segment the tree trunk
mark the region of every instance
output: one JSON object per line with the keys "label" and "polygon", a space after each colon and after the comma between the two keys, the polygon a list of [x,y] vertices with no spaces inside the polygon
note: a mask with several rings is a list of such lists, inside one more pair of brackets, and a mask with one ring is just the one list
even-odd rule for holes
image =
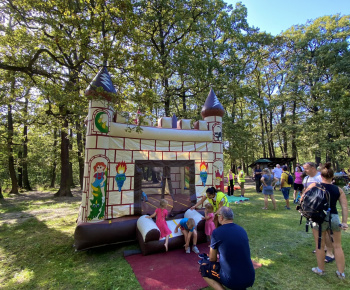
{"label": "tree trunk", "polygon": [[[12,106],[8,104],[8,137],[7,141],[8,153],[9,154],[8,159],[8,163],[10,175],[12,186],[10,193],[16,194],[20,193],[18,191],[18,185],[15,168],[14,161],[12,144],[13,138],[13,127],[12,110]],[[13,85],[14,87],[14,82]]]}
{"label": "tree trunk", "polygon": [[51,171],[51,178],[50,187],[53,188],[55,187],[56,175],[56,167],[57,165],[55,160],[53,163],[53,165]]}
{"label": "tree trunk", "polygon": [[159,21],[160,29],[159,27],[160,33],[160,55],[161,61],[160,59],[162,70],[162,84],[164,88],[164,106],[165,114],[168,118],[170,115],[170,101],[169,82],[169,78],[167,74],[168,73],[167,64],[167,57],[165,51],[165,40],[164,31],[162,27],[162,15],[159,15]]}
{"label": "tree trunk", "polygon": [[56,160],[56,156],[57,138],[57,131],[58,130],[54,129],[54,135],[53,152],[53,164],[51,170],[51,182],[50,187],[53,188],[55,187],[56,175],[56,167],[57,165]]}
{"label": "tree trunk", "polygon": [[183,91],[182,94],[181,98],[182,96],[182,104],[183,110],[185,113],[187,109],[186,102],[186,98],[185,91]]}
{"label": "tree trunk", "polygon": [[[23,177],[23,188],[25,188],[27,190],[31,191],[32,189],[30,185],[28,171],[28,161],[27,163],[28,155],[28,133],[27,135],[28,128],[26,118],[24,122],[23,135],[24,139],[23,146],[23,157],[22,161]],[[28,98],[25,98],[25,116],[27,116],[28,112]]]}
{"label": "tree trunk", "polygon": [[[72,162],[69,162],[70,172],[70,183],[71,187],[75,187],[73,176],[73,166]],[[70,134],[69,143],[69,150],[71,153],[73,149],[72,138],[73,140],[72,136],[73,138],[73,133],[72,129],[69,129],[69,136]]]}
{"label": "tree trunk", "polygon": [[[61,131],[61,174],[60,187],[58,191],[55,195],[55,197],[62,196],[68,196],[72,197],[74,195],[72,195],[70,187],[71,183],[70,175],[69,156],[69,150],[68,127],[68,122],[67,118],[65,118],[63,122],[63,125]],[[61,116],[65,116],[66,117],[66,110],[65,108],[62,104],[59,108],[60,114]]]}
{"label": "tree trunk", "polygon": [[281,114],[282,131],[283,149],[282,153],[283,157],[288,157],[288,146],[287,139],[286,124],[285,107],[284,103],[283,105],[282,103]]}
{"label": "tree trunk", "polygon": [[0,183],[0,199],[4,199],[4,196],[2,194],[2,187]]}
{"label": "tree trunk", "polygon": [[264,120],[265,126],[265,130],[267,138],[268,148],[269,155],[267,156],[263,156],[267,158],[270,157],[272,157],[273,152],[272,145],[273,147],[273,142],[271,142],[272,136],[271,138],[272,134],[269,132],[267,120],[267,116],[265,116]]}
{"label": "tree trunk", "polygon": [[260,117],[261,133],[261,137],[263,148],[263,156],[266,157],[266,147],[265,142],[264,125],[263,118],[264,116],[262,108],[260,106],[260,114],[259,118]]}
{"label": "tree trunk", "polygon": [[275,154],[273,138],[273,121],[272,123],[273,118],[273,114],[272,110],[270,110],[269,119],[269,124],[270,140],[269,140],[271,143],[271,153],[270,157],[273,158],[275,158]]}
{"label": "tree trunk", "polygon": [[321,158],[320,153],[318,150],[315,154],[315,162],[317,166],[319,166],[317,165],[321,162]]}
{"label": "tree trunk", "polygon": [[81,129],[79,121],[76,121],[77,140],[77,145],[78,151],[77,153],[78,157],[79,173],[79,177],[80,185],[81,189],[83,189],[83,185],[84,169],[84,160],[83,155],[84,157],[83,150],[83,143]]}
{"label": "tree trunk", "polygon": [[21,149],[18,153],[18,158],[19,162],[17,170],[18,174],[18,186],[21,188],[23,188],[23,181],[22,183],[23,179],[22,177],[23,171],[22,165],[23,163],[23,155]]}

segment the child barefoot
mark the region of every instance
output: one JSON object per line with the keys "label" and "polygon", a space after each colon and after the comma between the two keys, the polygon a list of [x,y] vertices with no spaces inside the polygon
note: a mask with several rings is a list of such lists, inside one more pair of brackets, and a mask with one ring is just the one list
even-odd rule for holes
{"label": "child barefoot", "polygon": [[161,240],[164,236],[165,238],[165,247],[166,251],[168,251],[168,247],[169,235],[173,232],[169,229],[165,219],[168,214],[168,211],[164,208],[166,207],[168,203],[165,199],[161,199],[160,202],[160,208],[157,208],[155,212],[150,216],[146,217],[148,218],[152,218],[156,216],[156,224],[160,231],[160,238]]}
{"label": "child barefoot", "polygon": [[209,203],[208,202],[205,206],[205,217],[201,218],[204,219],[205,219],[205,233],[207,236],[207,240],[210,242],[212,231],[216,228],[214,222],[213,205]]}
{"label": "child barefoot", "polygon": [[184,236],[185,242],[185,249],[186,253],[190,253],[190,246],[189,248],[190,240],[193,233],[193,244],[192,249],[196,254],[200,253],[196,245],[197,241],[197,232],[195,228],[195,222],[193,218],[183,218],[176,227],[174,231],[176,233],[178,232],[178,228],[181,227],[181,230]]}

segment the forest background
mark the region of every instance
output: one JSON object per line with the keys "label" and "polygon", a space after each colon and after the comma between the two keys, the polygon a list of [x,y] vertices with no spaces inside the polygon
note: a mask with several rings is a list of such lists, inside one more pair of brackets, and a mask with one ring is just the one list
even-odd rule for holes
{"label": "forest background", "polygon": [[302,25],[297,25],[276,36],[261,32],[247,24],[247,9],[240,1],[233,7],[220,0],[128,0],[108,1],[96,0],[74,1],[3,0],[0,5],[0,196],[2,198],[1,188],[7,188],[13,193],[18,193],[20,188],[29,190],[35,186],[59,187],[56,196],[71,196],[71,186],[82,184],[84,161],[85,120],[89,99],[83,93],[102,66],[107,67],[117,92],[111,99],[117,112],[125,112],[132,123],[138,111],[154,119],[175,114],[177,118],[200,119],[200,111],[212,87],[226,111],[223,124],[225,170],[242,164],[247,172],[249,164],[262,157],[295,157],[297,161],[331,162],[336,169],[350,166],[350,57],[349,44],[350,30],[349,15],[333,15],[321,17]]}

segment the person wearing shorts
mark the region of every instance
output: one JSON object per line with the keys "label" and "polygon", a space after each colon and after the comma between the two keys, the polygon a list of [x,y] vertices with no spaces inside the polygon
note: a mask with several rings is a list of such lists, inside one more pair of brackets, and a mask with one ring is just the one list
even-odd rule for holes
{"label": "person wearing shorts", "polygon": [[[322,231],[327,231],[331,229],[332,229],[333,232],[340,232],[342,228],[338,225],[342,224],[340,222],[339,215],[337,214],[330,214],[331,219],[331,223],[329,223],[329,216],[327,216],[322,224]],[[317,223],[313,222],[312,224],[312,228],[316,230],[317,230],[318,233],[319,228]]]}
{"label": "person wearing shorts", "polygon": [[180,228],[182,233],[183,233],[185,242],[185,252],[189,254],[190,252],[190,242],[192,235],[193,237],[193,244],[192,249],[196,254],[200,253],[196,245],[197,243],[197,232],[195,228],[195,222],[193,218],[182,218],[175,228],[174,233],[177,233],[179,228]]}
{"label": "person wearing shorts", "polygon": [[[245,289],[252,286],[254,284],[255,276],[255,271],[251,260],[249,242],[246,231],[241,227],[233,222],[233,211],[228,207],[223,206],[218,212],[218,219],[221,226],[214,230],[212,234],[209,257],[209,260],[201,260],[200,272],[204,280],[214,289],[224,289],[225,286],[231,289]],[[217,262],[217,253],[220,257],[220,262]]]}
{"label": "person wearing shorts", "polygon": [[286,204],[285,209],[286,209],[290,210],[289,199],[289,193],[291,188],[291,184],[288,183],[288,178],[289,172],[286,170],[288,169],[286,165],[282,166],[282,168],[283,172],[281,176],[281,190],[283,195],[286,202]]}
{"label": "person wearing shorts", "polygon": [[[330,236],[329,217],[331,218],[331,229],[333,232],[333,245],[335,260],[337,268],[336,275],[341,279],[345,279],[345,258],[341,243],[341,229],[345,230],[348,229],[347,221],[348,217],[348,203],[344,192],[338,187],[332,184],[332,179],[334,175],[334,172],[331,167],[331,163],[325,163],[321,169],[321,185],[329,192],[330,200],[330,213],[326,219],[322,224],[322,235],[320,248],[319,246],[318,248],[319,232],[318,224],[313,227],[313,234],[316,247],[317,267],[312,268],[311,271],[319,275],[324,275],[325,265],[325,240],[326,234]],[[336,205],[339,200],[342,211],[342,220],[340,221]],[[306,192],[316,185],[316,183],[312,183],[306,190]]]}

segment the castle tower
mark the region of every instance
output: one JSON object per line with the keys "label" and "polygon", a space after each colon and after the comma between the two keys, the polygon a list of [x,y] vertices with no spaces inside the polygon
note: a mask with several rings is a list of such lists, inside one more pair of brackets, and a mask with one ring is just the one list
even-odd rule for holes
{"label": "castle tower", "polygon": [[219,190],[224,192],[224,174],[223,170],[224,166],[223,159],[223,154],[222,131],[222,118],[226,112],[223,107],[212,89],[211,89],[203,107],[201,112],[202,118],[206,121],[208,125],[208,129],[212,131],[213,135],[213,165],[212,169],[213,179],[213,186]]}
{"label": "castle tower", "polygon": [[85,93],[86,96],[93,96],[89,103],[87,122],[86,147],[85,151],[84,172],[83,195],[82,204],[79,213],[79,219],[84,220],[88,220],[92,222],[104,219],[106,214],[106,204],[108,204],[108,194],[109,186],[108,178],[110,170],[108,154],[110,125],[113,118],[113,112],[109,107],[110,96],[116,92],[107,69],[103,67],[90,84]]}

